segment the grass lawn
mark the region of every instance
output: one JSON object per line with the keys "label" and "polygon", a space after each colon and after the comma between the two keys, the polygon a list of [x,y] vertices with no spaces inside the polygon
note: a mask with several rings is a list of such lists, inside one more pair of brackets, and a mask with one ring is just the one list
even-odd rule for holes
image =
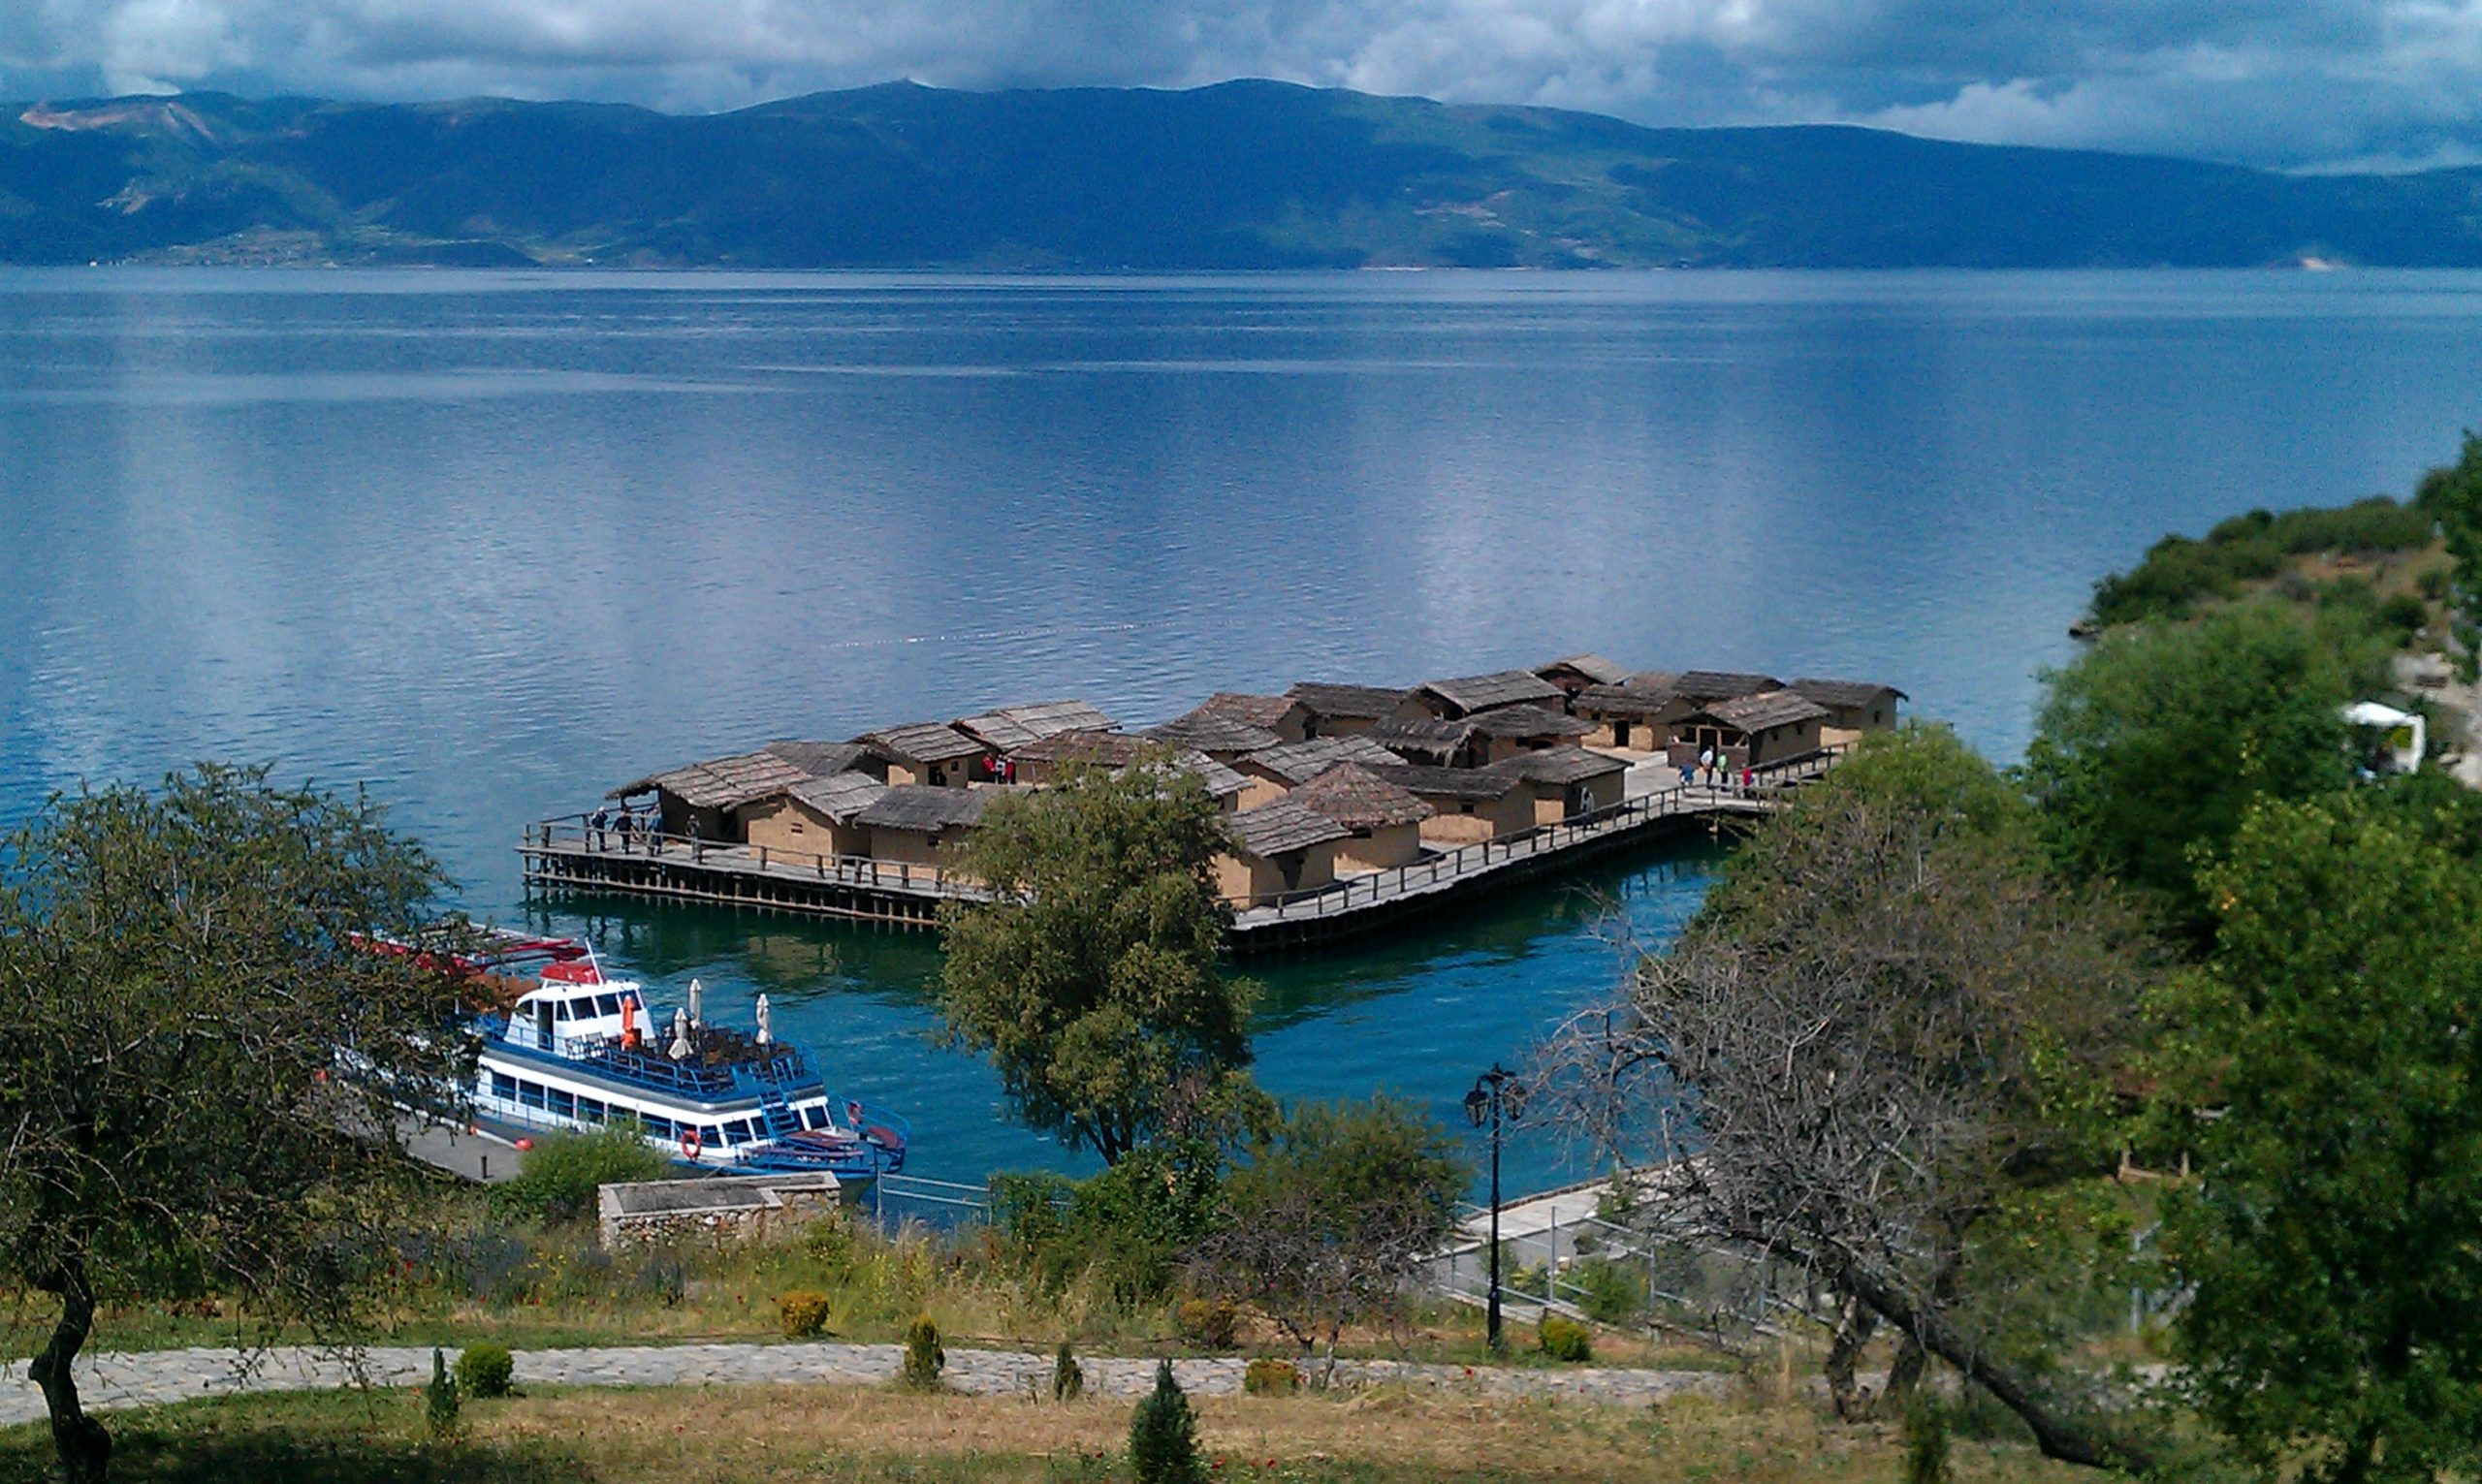
{"label": "grass lawn", "polygon": [[[1098,1399],[1068,1405],[811,1386],[606,1391],[540,1389],[523,1397],[465,1405],[463,1437],[446,1445],[428,1441],[417,1391],[265,1395],[106,1414],[116,1437],[114,1478],[135,1484],[772,1484],[776,1481],[1103,1481],[1129,1478],[1122,1457],[1131,1403]],[[1202,1442],[1219,1479],[1411,1484],[1420,1481],[1809,1481],[1879,1484],[1899,1476],[1900,1447],[1892,1428],[1837,1426],[1807,1406],[1677,1401],[1657,1408],[1425,1397],[1383,1389],[1343,1398],[1197,1398]],[[1958,1481],[2066,1481],[2082,1472],[2043,1462],[2026,1448],[1957,1440],[1953,1461]],[[51,1465],[48,1431],[37,1425],[0,1431],[0,1479],[42,1479]]]}

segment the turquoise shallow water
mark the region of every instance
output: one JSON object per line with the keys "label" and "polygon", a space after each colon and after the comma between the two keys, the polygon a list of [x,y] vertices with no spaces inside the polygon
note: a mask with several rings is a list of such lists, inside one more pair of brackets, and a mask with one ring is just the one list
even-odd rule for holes
{"label": "turquoise shallow water", "polygon": [[[2057,662],[2089,583],[2159,535],[2238,511],[2402,489],[2482,408],[2482,276],[2463,274],[1311,274],[1167,279],[0,269],[0,818],[81,778],[143,776],[194,756],[264,758],[333,782],[366,782],[449,862],[477,914],[519,919],[515,829],[649,769],[747,744],[1075,694],[1134,722],[1161,718],[1216,687],[1276,688],[1300,678],[1403,680],[1597,649],[1632,663],[1884,677],[1999,756],[2022,746],[2041,665]],[[1288,1095],[1401,1091],[1448,1114],[1473,1074],[1601,990],[1619,960],[1595,926],[1611,899],[1637,937],[1659,941],[1698,901],[1705,857],[1681,850],[1485,905],[1436,933],[1268,967],[1260,1075]],[[756,917],[619,904],[541,916],[667,984],[697,973],[726,1005],[765,988],[843,1082],[912,1114],[922,1173],[970,1176],[1060,1153],[1005,1121],[982,1068],[928,1043],[926,939]],[[1556,1178],[1559,1151],[1528,1144],[1511,1161],[1517,1184]]]}

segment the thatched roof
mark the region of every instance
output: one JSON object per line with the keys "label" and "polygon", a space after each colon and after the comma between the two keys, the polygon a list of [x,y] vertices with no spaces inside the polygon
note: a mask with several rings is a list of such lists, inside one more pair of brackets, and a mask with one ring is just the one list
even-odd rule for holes
{"label": "thatched roof", "polygon": [[1226,823],[1238,847],[1247,854],[1266,859],[1350,837],[1352,830],[1299,804],[1289,795],[1235,814]]}
{"label": "thatched roof", "polygon": [[1676,699],[1670,690],[1628,684],[1589,686],[1578,692],[1572,704],[1578,712],[1592,715],[1655,718],[1673,706]]}
{"label": "thatched roof", "polygon": [[913,723],[878,729],[856,740],[875,752],[898,762],[923,765],[960,761],[985,752],[985,744],[947,725],[936,723]]}
{"label": "thatched roof", "polygon": [[1082,764],[1109,769],[1125,767],[1138,754],[1152,745],[1147,740],[1119,733],[1088,732],[1065,732],[1036,740],[1010,751],[1014,760],[1063,764]]}
{"label": "thatched roof", "polygon": [[857,824],[933,834],[948,828],[972,827],[980,822],[992,791],[913,784],[890,787],[854,816]]}
{"label": "thatched roof", "polygon": [[732,808],[776,794],[811,775],[770,751],[763,750],[686,765],[623,785],[609,792],[608,798],[622,798],[655,790],[672,795],[690,806],[700,808]]}
{"label": "thatched roof", "polygon": [[1356,831],[1417,823],[1432,816],[1436,811],[1407,790],[1381,777],[1360,765],[1349,762],[1338,764],[1292,791],[1288,797],[1302,805]]}
{"label": "thatched roof", "polygon": [[1070,700],[1002,708],[953,722],[954,728],[984,742],[989,749],[1006,754],[1036,741],[1068,732],[1107,732],[1117,724],[1098,709],[1081,701]]}
{"label": "thatched roof", "polygon": [[1616,662],[1595,653],[1580,653],[1566,656],[1537,667],[1534,673],[1547,680],[1552,674],[1565,670],[1573,673],[1595,684],[1622,684],[1629,679],[1631,672]]}
{"label": "thatched roof", "polygon": [[1245,770],[1259,771],[1289,785],[1302,784],[1340,763],[1352,762],[1368,767],[1401,764],[1406,760],[1366,736],[1352,736],[1338,738],[1320,738],[1303,742],[1273,747],[1248,755],[1240,764]]}
{"label": "thatched roof", "polygon": [[1288,693],[1304,704],[1314,716],[1345,719],[1372,720],[1390,714],[1410,693],[1403,687],[1379,687],[1355,684],[1304,681],[1292,685]]}
{"label": "thatched roof", "polygon": [[1245,754],[1283,744],[1284,740],[1277,732],[1203,707],[1145,731],[1141,735],[1152,741],[1210,753]]}
{"label": "thatched roof", "polygon": [[1672,692],[1681,699],[1700,704],[1732,699],[1781,689],[1783,682],[1771,677],[1753,673],[1692,671],[1678,676],[1672,682]]}
{"label": "thatched roof", "polygon": [[1200,752],[1184,750],[1173,757],[1171,766],[1178,770],[1197,774],[1212,798],[1223,799],[1244,792],[1249,786],[1250,780],[1235,770]]}
{"label": "thatched roof", "polygon": [[889,787],[865,774],[849,771],[794,784],[787,791],[790,797],[838,823],[851,823],[859,813],[877,801]]}
{"label": "thatched roof", "polygon": [[1374,767],[1370,772],[1420,798],[1483,801],[1502,798],[1523,781],[1518,774],[1503,765],[1479,769],[1436,767],[1409,764]]}
{"label": "thatched roof", "polygon": [[1591,725],[1573,716],[1539,706],[1522,705],[1498,709],[1470,717],[1471,728],[1483,735],[1505,739],[1524,739],[1553,737],[1582,737],[1594,730]]}
{"label": "thatched roof", "polygon": [[1306,711],[1310,709],[1297,697],[1287,695],[1262,695],[1229,692],[1216,692],[1197,708],[1197,711],[1224,715],[1256,727],[1276,730],[1296,711]]}
{"label": "thatched roof", "polygon": [[1391,717],[1375,724],[1366,736],[1373,742],[1406,755],[1447,756],[1461,750],[1470,742],[1477,730],[1472,720],[1444,720],[1426,717],[1414,718]]}
{"label": "thatched roof", "polygon": [[1726,701],[1705,708],[1702,713],[1730,728],[1747,733],[1755,733],[1825,718],[1828,714],[1826,709],[1790,690],[1774,690]]}
{"label": "thatched roof", "polygon": [[1503,771],[1532,782],[1565,787],[1594,777],[1626,773],[1630,765],[1622,760],[1576,746],[1560,746],[1526,752],[1492,765],[1490,771]]}
{"label": "thatched roof", "polygon": [[1786,688],[1822,706],[1833,709],[1864,708],[1881,702],[1910,699],[1906,693],[1891,685],[1875,682],[1804,678],[1793,680]]}
{"label": "thatched roof", "polygon": [[868,749],[860,743],[785,740],[768,742],[763,750],[789,763],[814,777],[827,777],[853,769],[868,755]]}
{"label": "thatched roof", "polygon": [[1507,706],[1547,701],[1558,703],[1564,694],[1561,689],[1529,671],[1513,670],[1428,681],[1416,688],[1420,695],[1464,715]]}

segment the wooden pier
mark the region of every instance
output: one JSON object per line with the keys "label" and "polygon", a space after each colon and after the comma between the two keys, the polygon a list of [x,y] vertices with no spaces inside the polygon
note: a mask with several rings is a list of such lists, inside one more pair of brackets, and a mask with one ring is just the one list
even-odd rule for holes
{"label": "wooden pier", "polygon": [[[1784,793],[1832,768],[1841,748],[1762,770],[1748,787],[1672,787],[1643,793],[1599,812],[1432,854],[1400,868],[1349,876],[1316,890],[1235,902],[1229,941],[1236,952],[1262,952],[1327,942],[1389,926],[1452,903],[1489,886],[1508,886],[1575,868],[1620,849],[1761,814],[1779,806]],[[762,909],[913,928],[935,928],[943,901],[988,900],[978,884],[934,866],[591,828],[582,815],[529,826],[520,849],[526,887],[550,893],[615,894]]]}

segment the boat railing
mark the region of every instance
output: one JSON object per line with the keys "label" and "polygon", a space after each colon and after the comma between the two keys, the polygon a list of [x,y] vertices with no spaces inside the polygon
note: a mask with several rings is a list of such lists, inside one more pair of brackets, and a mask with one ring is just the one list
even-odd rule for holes
{"label": "boat railing", "polygon": [[[511,1046],[539,1052],[653,1090],[683,1094],[703,1100],[748,1096],[813,1084],[816,1080],[799,1049],[778,1042],[771,1055],[760,1060],[713,1064],[690,1059],[679,1060],[640,1048],[630,1048],[615,1035],[580,1037],[543,1036],[538,1028],[521,1018],[501,1022],[503,1039]],[[658,1037],[669,1033],[668,1027],[657,1026]]]}

